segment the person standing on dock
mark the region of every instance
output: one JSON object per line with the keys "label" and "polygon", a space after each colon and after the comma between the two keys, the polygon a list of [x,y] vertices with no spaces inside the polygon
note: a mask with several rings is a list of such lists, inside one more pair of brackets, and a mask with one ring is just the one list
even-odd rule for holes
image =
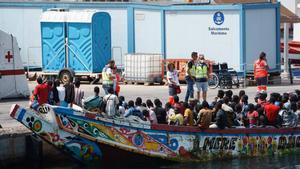
{"label": "person standing on dock", "polygon": [[189,98],[194,98],[194,91],[195,77],[195,73],[196,67],[195,67],[198,57],[198,56],[197,52],[192,52],[192,55],[191,53],[192,60],[189,61],[186,66],[186,74],[185,78],[187,85],[187,89],[185,98],[185,102],[188,102]]}
{"label": "person standing on dock", "polygon": [[196,83],[197,91],[197,98],[200,102],[200,93],[202,90],[202,96],[203,100],[206,100],[208,87],[209,69],[208,65],[205,62],[205,60],[204,55],[199,55],[199,60],[200,60],[196,67],[195,79]]}
{"label": "person standing on dock", "polygon": [[112,88],[113,90],[113,82],[114,78],[112,70],[115,66],[115,62],[114,60],[110,60],[108,64],[103,68],[102,73],[102,88],[104,89],[106,96],[108,93],[108,89]]}
{"label": "person standing on dock", "polygon": [[175,67],[174,63],[169,63],[167,66],[168,70],[167,73],[167,77],[169,89],[169,96],[173,96],[173,97],[180,93],[178,93],[178,89],[180,89],[178,76],[178,72],[175,68]]}
{"label": "person standing on dock", "polygon": [[258,60],[255,61],[254,66],[254,77],[256,81],[257,85],[257,91],[258,93],[262,92],[266,92],[267,91],[267,87],[268,79],[267,81],[268,74],[268,70],[269,68],[267,63],[266,54],[263,52],[261,52],[261,53]]}

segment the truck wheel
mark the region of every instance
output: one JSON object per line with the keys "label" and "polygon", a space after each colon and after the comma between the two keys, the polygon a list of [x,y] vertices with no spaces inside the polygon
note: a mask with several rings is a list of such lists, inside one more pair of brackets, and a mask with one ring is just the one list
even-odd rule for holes
{"label": "truck wheel", "polygon": [[73,70],[69,69],[62,69],[59,73],[59,78],[64,84],[68,82],[72,82],[74,77],[74,73],[75,74]]}
{"label": "truck wheel", "polygon": [[212,78],[208,80],[208,85],[210,89],[214,89],[218,87],[219,85],[222,86],[222,83],[220,83],[220,80],[217,74],[216,73],[212,73]]}

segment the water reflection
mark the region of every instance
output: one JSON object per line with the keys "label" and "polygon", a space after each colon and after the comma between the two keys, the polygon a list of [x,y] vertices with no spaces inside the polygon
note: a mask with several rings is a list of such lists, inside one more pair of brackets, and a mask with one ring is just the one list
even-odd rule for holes
{"label": "water reflection", "polygon": [[[133,165],[127,166],[121,165],[113,167],[111,166],[102,166],[100,165],[88,166],[80,164],[73,160],[66,158],[68,159],[53,160],[55,159],[44,159],[43,164],[43,169],[300,169],[300,155],[289,155],[291,156],[273,157],[268,157],[254,158],[244,159],[222,160],[216,160],[208,162],[198,163],[182,163],[157,165],[154,161],[149,162],[149,163],[142,166],[131,166]],[[10,169],[27,168],[19,164],[18,166],[10,167]],[[34,169],[31,166],[30,169]],[[117,164],[118,159],[116,159]],[[148,165],[151,164],[151,166]]]}
{"label": "water reflection", "polygon": [[[243,159],[223,160],[199,163],[183,163],[167,165],[151,166],[142,166],[144,167],[139,166],[135,167],[129,166],[122,166],[116,167],[114,168],[135,169],[241,169],[296,169],[300,169],[300,155],[290,155],[292,156],[276,157],[267,157],[255,158]],[[89,166],[75,165],[77,166],[70,166],[66,168],[72,167],[70,168],[74,169],[111,169],[111,167],[109,166]],[[47,169],[51,169],[53,168],[49,168]]]}

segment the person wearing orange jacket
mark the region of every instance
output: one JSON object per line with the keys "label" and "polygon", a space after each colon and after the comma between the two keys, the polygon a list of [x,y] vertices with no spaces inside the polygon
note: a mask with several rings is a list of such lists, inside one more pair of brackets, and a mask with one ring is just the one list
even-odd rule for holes
{"label": "person wearing orange jacket", "polygon": [[265,92],[267,91],[267,87],[268,79],[267,81],[268,74],[268,70],[269,68],[267,63],[266,54],[263,52],[261,52],[258,60],[255,61],[254,66],[254,77],[256,81],[257,85],[257,91],[260,92]]}

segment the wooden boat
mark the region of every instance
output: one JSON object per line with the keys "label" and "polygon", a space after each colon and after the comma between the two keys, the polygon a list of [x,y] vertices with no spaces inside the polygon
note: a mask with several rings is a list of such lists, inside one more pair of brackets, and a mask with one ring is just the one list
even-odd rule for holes
{"label": "wooden boat", "polygon": [[146,160],[159,159],[165,161],[190,162],[194,162],[228,158],[247,157],[274,155],[280,155],[294,153],[299,153],[300,141],[300,128],[284,128],[280,129],[268,128],[246,129],[224,129],[226,130],[212,129],[202,130],[197,127],[158,125],[154,125],[135,119],[123,119],[125,118],[112,119],[104,118],[99,115],[89,112],[80,111],[68,108],[46,105],[40,106],[37,111],[30,109],[23,108],[17,105],[13,105],[9,114],[43,139],[81,161],[89,162],[102,159],[107,162],[124,161],[132,160],[141,162]]}

